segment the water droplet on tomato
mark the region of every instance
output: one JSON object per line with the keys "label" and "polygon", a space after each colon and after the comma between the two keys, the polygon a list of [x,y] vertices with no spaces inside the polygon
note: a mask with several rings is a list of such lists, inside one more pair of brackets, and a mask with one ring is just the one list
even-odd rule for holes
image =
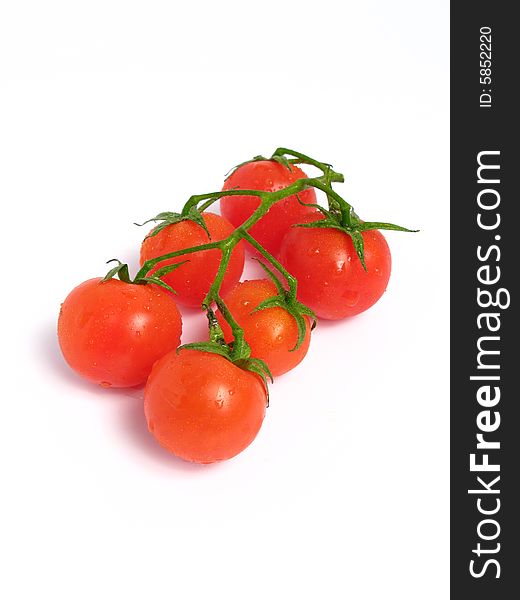
{"label": "water droplet on tomato", "polygon": [[108,388],[112,386],[111,382],[103,381],[101,383],[100,381],[100,386],[106,388]]}
{"label": "water droplet on tomato", "polygon": [[343,274],[345,271],[345,262],[340,262],[342,263],[338,263],[336,267],[335,274],[339,276]]}
{"label": "water droplet on tomato", "polygon": [[346,305],[351,307],[356,305],[359,299],[359,293],[355,291],[349,290],[347,290],[342,296],[343,300],[344,300]]}

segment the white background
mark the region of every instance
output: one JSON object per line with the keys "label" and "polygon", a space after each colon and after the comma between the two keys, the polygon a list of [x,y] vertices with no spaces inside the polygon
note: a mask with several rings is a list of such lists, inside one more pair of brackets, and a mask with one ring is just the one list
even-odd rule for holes
{"label": "white background", "polygon": [[[251,2],[20,1],[3,2],[0,9],[0,194],[2,210],[2,411],[0,420],[2,597],[8,600],[51,598],[55,600],[166,598],[218,600],[284,598],[439,600],[448,596],[448,2],[383,1]],[[333,163],[348,179],[342,190],[364,219],[387,220],[422,229],[419,234],[387,233],[395,264],[388,292],[372,310],[350,321],[320,324],[304,364],[272,385],[271,406],[259,437],[242,455],[222,465],[202,467],[180,462],[157,446],[147,432],[142,413],[142,391],[104,391],[82,382],[66,368],[56,347],[55,325],[60,303],[75,284],[106,271],[105,261],[117,255],[135,265],[142,231],[131,224],[164,210],[178,210],[190,194],[219,189],[228,168],[259,153],[268,154],[281,144]],[[185,318],[186,340],[202,334],[204,317],[193,312]]]}

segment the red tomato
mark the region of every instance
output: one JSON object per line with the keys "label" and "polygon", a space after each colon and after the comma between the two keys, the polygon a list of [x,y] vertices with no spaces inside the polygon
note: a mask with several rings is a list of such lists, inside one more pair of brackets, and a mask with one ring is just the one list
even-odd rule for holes
{"label": "red tomato", "polygon": [[[189,261],[174,271],[163,276],[162,280],[172,287],[177,293],[176,299],[185,306],[200,307],[216,275],[221,257],[220,249],[211,249],[182,256],[178,258],[162,261],[156,266],[154,270],[163,266],[188,260]],[[167,226],[156,235],[145,239],[142,243],[140,257],[141,266],[147,260],[175,251],[209,242],[207,234],[201,226],[190,220],[186,220]],[[235,285],[240,278],[244,265],[244,252],[242,242],[233,250],[221,289],[224,293]],[[211,241],[218,241],[227,237],[234,231],[233,226],[225,219],[219,215],[212,213],[203,213],[204,221],[211,235]]]}
{"label": "red tomato", "polygon": [[304,228],[293,228],[284,239],[281,250],[280,260],[286,268],[298,281],[298,299],[315,311],[317,316],[326,319],[340,319],[356,315],[370,308],[385,292],[391,272],[391,257],[388,245],[382,234],[377,229],[363,232],[365,259],[367,271],[365,271],[355,251],[351,237],[342,231],[334,229]]}
{"label": "red tomato", "polygon": [[[283,237],[292,225],[303,222],[305,216],[316,212],[316,209],[302,205],[294,194],[273,205],[267,214],[248,231],[256,240],[274,256],[278,255]],[[298,180],[307,176],[297,165],[291,165],[292,171],[275,161],[254,161],[238,167],[224,183],[223,190],[229,190],[234,188],[267,191],[276,191],[284,188]],[[236,228],[251,216],[260,203],[259,197],[238,195],[223,197],[220,202],[222,215],[228,219]],[[308,188],[299,194],[300,200],[305,203],[316,203],[316,195],[313,188]]]}
{"label": "red tomato", "polygon": [[254,440],[264,419],[267,401],[266,388],[257,375],[239,368],[225,358],[215,354],[186,349],[179,352],[172,351],[156,363],[146,385],[144,407],[149,430],[161,445],[184,460],[199,463],[211,463],[231,458],[241,452]]}
{"label": "red tomato", "polygon": [[[250,345],[252,357],[264,360],[267,364],[273,376],[278,376],[292,369],[302,361],[308,350],[310,342],[310,332],[309,319],[305,316],[306,328],[305,337],[300,347],[294,351],[298,336],[297,326],[294,318],[287,310],[277,307],[269,308],[251,313],[259,304],[268,298],[277,295],[275,284],[266,279],[241,282],[223,298],[238,324],[243,328],[246,340]],[[227,342],[233,339],[231,328],[218,311],[217,317],[222,328]]]}
{"label": "red tomato", "polygon": [[58,337],[63,356],[71,368],[84,378],[106,387],[130,387],[145,383],[155,361],[179,345],[182,328],[181,316],[172,297],[156,286],[131,284],[114,279],[103,282],[99,277],[80,284],[68,295],[61,307],[58,323]]}

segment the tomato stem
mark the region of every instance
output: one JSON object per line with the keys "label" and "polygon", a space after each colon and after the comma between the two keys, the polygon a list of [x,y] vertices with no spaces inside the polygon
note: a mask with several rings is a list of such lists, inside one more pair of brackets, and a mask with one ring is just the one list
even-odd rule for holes
{"label": "tomato stem", "polygon": [[134,279],[143,279],[159,262],[187,254],[205,250],[216,249],[221,247],[221,240],[216,242],[211,242],[197,246],[187,248],[172,252],[149,260],[144,262],[141,268]]}
{"label": "tomato stem", "polygon": [[288,155],[296,157],[287,161],[291,164],[306,164],[314,166],[321,170],[327,179],[328,183],[335,182],[342,183],[344,182],[344,178],[343,174],[334,171],[330,164],[318,161],[299,152],[281,147],[276,149],[272,156],[277,157]]}
{"label": "tomato stem", "polygon": [[[289,288],[285,297],[279,300],[296,319],[299,330],[299,345],[305,331],[304,315],[314,318],[312,311],[297,301],[297,281],[274,256],[269,253],[257,240],[252,237],[248,230],[264,216],[274,204],[290,196],[297,195],[308,188],[316,188],[326,194],[329,210],[316,206],[325,216],[323,220],[298,225],[304,227],[330,227],[342,230],[352,237],[356,250],[363,265],[364,261],[362,231],[377,228],[411,231],[393,224],[377,222],[363,223],[353,211],[353,207],[332,188],[332,183],[344,183],[344,175],[333,170],[330,164],[319,161],[299,152],[282,147],[276,149],[271,158],[290,170],[292,164],[306,164],[321,170],[322,176],[301,178],[285,188],[271,192],[258,190],[233,189],[190,196],[180,213],[162,213],[153,220],[164,220],[163,228],[167,223],[168,215],[173,215],[175,220],[190,219],[203,226],[201,213],[221,198],[232,196],[254,196],[259,198],[260,204],[247,220],[227,237],[221,240],[183,249],[162,255],[144,262],[134,281],[145,281],[149,272],[160,262],[200,251],[219,249],[222,255],[215,278],[201,306],[207,313],[210,332],[210,342],[191,343],[185,347],[195,347],[222,354],[256,372],[265,380],[265,374],[270,375],[267,365],[258,360],[250,357],[250,348],[245,338],[243,329],[239,326],[221,296],[220,291],[233,250],[241,240],[245,240],[259,252],[285,279]],[[225,344],[222,332],[213,312],[212,304],[216,305],[231,328],[234,340],[231,346]],[[119,264],[107,276],[116,271],[125,276],[126,272]],[[251,162],[269,159],[257,155]]]}
{"label": "tomato stem", "polygon": [[271,264],[283,275],[287,282],[289,289],[290,297],[295,299],[297,294],[297,279],[291,275],[276,258],[269,253],[265,248],[246,231],[243,231],[242,234],[244,239],[247,241]]}

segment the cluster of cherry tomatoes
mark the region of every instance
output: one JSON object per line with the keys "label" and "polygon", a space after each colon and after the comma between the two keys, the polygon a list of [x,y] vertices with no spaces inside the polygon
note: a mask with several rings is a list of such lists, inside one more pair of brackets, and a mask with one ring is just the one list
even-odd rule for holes
{"label": "cluster of cherry tomatoes", "polygon": [[[127,387],[145,385],[144,410],[150,432],[162,446],[183,459],[203,464],[233,458],[253,441],[264,419],[268,399],[266,384],[256,371],[245,368],[246,360],[231,361],[226,353],[207,352],[191,348],[179,348],[183,322],[178,306],[201,307],[214,281],[222,258],[218,247],[158,262],[147,276],[130,281],[126,264],[112,269],[119,277],[92,278],[73,289],[61,306],[58,324],[59,343],[66,362],[82,377],[103,387]],[[383,235],[377,229],[363,230],[364,266],[351,236],[339,227],[298,227],[324,220],[324,211],[317,210],[315,188],[307,186],[301,193],[281,199],[249,229],[249,234],[297,280],[298,302],[309,308],[300,322],[281,304],[272,303],[259,311],[259,305],[284,294],[279,281],[270,278],[241,281],[246,253],[262,258],[246,241],[241,241],[233,248],[219,292],[236,326],[240,327],[254,360],[263,361],[274,378],[288,372],[303,360],[310,344],[313,318],[340,319],[353,316],[372,306],[385,291],[391,271],[390,251]],[[143,241],[140,253],[141,264],[166,254],[228,238],[260,205],[259,197],[233,194],[220,199],[221,215],[203,210],[197,219],[181,218],[153,229]],[[276,192],[307,176],[297,165],[274,160],[255,160],[239,166],[224,183],[224,191],[241,189]],[[220,327],[224,343],[232,348],[234,331],[227,315],[216,309],[214,327]]]}

